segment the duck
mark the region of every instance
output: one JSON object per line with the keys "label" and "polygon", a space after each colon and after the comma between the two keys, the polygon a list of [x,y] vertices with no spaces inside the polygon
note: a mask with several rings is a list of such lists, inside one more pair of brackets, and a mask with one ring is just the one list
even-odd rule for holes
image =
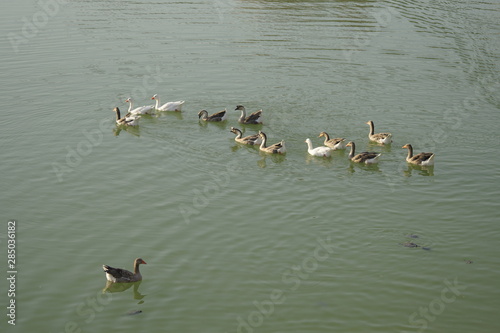
{"label": "duck", "polygon": [[345,138],[330,138],[327,132],[321,132],[318,137],[325,137],[324,144],[324,145],[333,149],[334,150],[346,149],[346,145]]}
{"label": "duck", "polygon": [[116,114],[116,124],[122,126],[120,125],[131,126],[137,126],[140,118],[142,116],[129,113],[131,112],[127,113],[122,119],[120,112],[120,108],[116,107],[112,110],[117,113]]}
{"label": "duck", "polygon": [[151,99],[156,101],[156,103],[154,107],[157,111],[176,111],[180,112],[182,111],[182,107],[185,102],[184,100],[177,101],[173,102],[168,102],[160,106],[160,101],[159,97],[156,93],[155,95],[153,95]]}
{"label": "duck", "polygon": [[244,137],[242,137],[242,133],[240,129],[233,127],[231,127],[230,132],[236,134],[235,141],[243,144],[254,145],[260,145],[262,141],[261,135],[257,134],[251,135]]}
{"label": "duck", "polygon": [[382,144],[390,144],[392,141],[392,134],[390,133],[374,133],[374,124],[371,120],[366,123],[370,126],[369,139],[372,141]]}
{"label": "duck", "polygon": [[225,108],[224,110],[217,112],[211,115],[208,115],[208,111],[204,110],[199,111],[198,115],[199,119],[206,121],[218,122],[225,121],[226,119],[227,113]]}
{"label": "duck", "polygon": [[136,258],[134,261],[134,271],[132,272],[124,269],[111,267],[112,266],[104,265],[102,266],[105,273],[106,273],[106,277],[108,281],[116,283],[133,282],[142,281],[142,276],[139,269],[139,264],[147,264],[144,260],[140,258]]}
{"label": "duck", "polygon": [[380,153],[372,152],[363,152],[356,155],[355,154],[355,143],[351,141],[345,146],[347,147],[351,147],[351,150],[348,156],[350,160],[357,163],[374,164],[378,163],[378,160],[381,155]]}
{"label": "duck", "polygon": [[278,154],[285,154],[286,152],[285,142],[283,139],[281,142],[268,146],[266,146],[267,140],[267,135],[261,131],[259,131],[259,136],[261,137],[262,141],[259,148],[261,152],[262,151],[267,153]]}
{"label": "duck", "polygon": [[408,163],[425,166],[429,166],[434,165],[434,158],[435,154],[433,153],[423,152],[416,155],[413,155],[413,148],[411,144],[406,144],[401,148],[408,149],[408,156],[407,154],[406,160]]}
{"label": "duck", "polygon": [[241,115],[238,121],[239,123],[244,124],[262,124],[262,119],[261,121],[263,109],[261,109],[255,112],[254,112],[247,117],[245,107],[242,105],[237,105],[235,109],[237,111],[241,111]]}
{"label": "duck", "polygon": [[154,106],[153,105],[137,107],[138,108],[133,108],[133,101],[131,97],[130,97],[126,99],[125,102],[130,103],[129,106],[128,113],[129,113],[133,115],[138,115],[149,114],[154,108]]}
{"label": "duck", "polygon": [[308,147],[308,153],[313,156],[324,157],[330,157],[332,152],[333,148],[328,147],[324,146],[321,146],[314,148],[313,147],[311,139],[308,138],[304,141],[307,143]]}

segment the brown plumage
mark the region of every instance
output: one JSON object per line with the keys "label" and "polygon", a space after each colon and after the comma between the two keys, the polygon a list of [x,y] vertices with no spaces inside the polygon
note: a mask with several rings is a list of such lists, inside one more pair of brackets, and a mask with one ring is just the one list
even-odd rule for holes
{"label": "brown plumage", "polygon": [[366,123],[370,126],[369,139],[372,141],[383,144],[390,144],[392,141],[392,134],[390,133],[374,133],[374,124],[371,120]]}
{"label": "brown plumage", "polygon": [[408,154],[406,158],[406,162],[414,164],[427,166],[425,165],[433,165],[434,163],[434,153],[427,153],[423,152],[416,155],[413,155],[413,148],[411,144],[407,144],[402,147],[408,149]]}
{"label": "brown plumage", "polygon": [[327,132],[321,132],[318,137],[325,137],[324,144],[326,146],[335,149],[333,150],[341,149],[345,149],[345,138],[330,138]]}
{"label": "brown plumage", "polygon": [[141,117],[138,115],[133,115],[129,112],[123,117],[121,117],[120,109],[116,106],[113,110],[116,114],[116,124],[118,125],[133,126],[137,126],[138,122]]}
{"label": "brown plumage", "polygon": [[259,149],[264,152],[268,153],[277,154],[282,154],[286,153],[286,149],[284,140],[278,143],[268,146],[266,146],[267,141],[267,137],[265,133],[259,131],[259,135],[261,136],[262,142]]}
{"label": "brown plumage", "polygon": [[348,156],[351,161],[358,163],[373,164],[378,163],[378,158],[379,158],[381,154],[380,153],[372,152],[363,152],[356,155],[355,154],[355,143],[353,142],[349,142],[346,146],[351,148],[351,150]]}
{"label": "brown plumage", "polygon": [[231,132],[235,134],[236,134],[235,141],[236,141],[243,144],[253,145],[257,145],[261,144],[262,140],[259,134],[250,135],[245,137],[242,137],[242,133],[240,129],[232,127],[231,128]]}
{"label": "brown plumage", "polygon": [[226,109],[215,113],[211,115],[208,115],[208,111],[204,110],[201,110],[198,114],[199,119],[206,121],[217,122],[223,121],[226,120]]}
{"label": "brown plumage", "polygon": [[255,112],[254,112],[247,117],[245,107],[242,105],[237,105],[235,109],[241,111],[241,114],[239,119],[238,122],[244,124],[262,124],[262,119],[261,121],[262,115],[262,109]]}
{"label": "brown plumage", "polygon": [[134,270],[133,272],[123,269],[119,268],[115,268],[107,265],[103,265],[103,270],[105,271],[107,280],[111,282],[121,283],[126,282],[134,282],[142,280],[142,276],[139,269],[139,264],[147,264],[144,260],[140,258],[136,258],[134,262]]}

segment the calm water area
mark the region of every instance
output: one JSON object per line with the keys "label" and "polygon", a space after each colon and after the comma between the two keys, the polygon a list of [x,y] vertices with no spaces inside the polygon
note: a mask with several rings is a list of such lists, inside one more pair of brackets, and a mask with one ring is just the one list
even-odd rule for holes
{"label": "calm water area", "polygon": [[[2,108],[1,132],[0,325],[1,332],[326,332],[366,332],[487,333],[499,331],[500,287],[500,174],[499,170],[500,80],[500,2],[496,0],[276,1],[254,0],[122,0],[24,0],[4,2],[1,11],[0,85]],[[357,151],[376,151],[382,153],[378,166],[351,164],[347,151],[335,151],[330,159],[309,157],[304,139],[311,138],[314,146],[322,145],[321,130],[356,143]],[[158,94],[163,102],[185,100],[182,112],[161,112],[141,118],[138,128],[116,128],[114,106],[126,112],[130,96],[137,106],[153,104],[152,95]],[[273,156],[235,142],[230,127],[240,127],[246,135],[264,131],[272,144],[285,139],[287,155]],[[102,264],[129,269],[137,256],[144,259],[142,283],[107,286]],[[418,152],[435,152],[435,167],[412,167],[405,162],[407,142]],[[263,125],[238,125],[239,103],[251,112],[263,109]],[[392,132],[393,144],[381,146],[368,141],[368,120],[374,120],[376,132]],[[228,120],[222,123],[200,123],[197,113],[204,108],[211,113],[227,108]],[[15,266],[8,267],[8,240],[15,236]],[[8,223],[15,221],[14,233],[8,233]],[[7,307],[15,300],[14,312]]]}

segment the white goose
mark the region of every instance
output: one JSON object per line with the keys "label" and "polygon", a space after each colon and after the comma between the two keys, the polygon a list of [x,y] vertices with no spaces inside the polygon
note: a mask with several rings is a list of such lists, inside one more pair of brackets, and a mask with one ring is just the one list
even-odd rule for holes
{"label": "white goose", "polygon": [[185,102],[184,100],[172,102],[168,102],[162,105],[160,105],[160,99],[159,97],[156,93],[151,99],[156,101],[155,109],[159,111],[178,111],[178,112],[182,111],[182,107]]}
{"label": "white goose", "polygon": [[313,149],[312,141],[308,138],[304,141],[307,143],[308,147],[308,153],[313,156],[324,157],[330,157],[333,149],[325,146],[321,146],[314,148]]}
{"label": "white goose", "polygon": [[138,115],[147,114],[151,112],[154,108],[154,106],[153,105],[137,107],[138,108],[133,108],[133,101],[131,97],[129,97],[125,102],[131,103],[129,105],[128,113],[132,114],[133,115]]}

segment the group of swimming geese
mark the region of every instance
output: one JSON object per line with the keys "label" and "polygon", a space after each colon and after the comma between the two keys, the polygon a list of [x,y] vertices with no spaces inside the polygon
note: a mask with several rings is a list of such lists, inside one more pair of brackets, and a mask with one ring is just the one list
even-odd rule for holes
{"label": "group of swimming geese", "polygon": [[[346,143],[344,138],[330,138],[326,132],[321,132],[318,137],[325,137],[324,146],[313,148],[312,142],[308,137],[305,141],[308,147],[308,153],[313,156],[324,157],[331,157],[332,151],[342,149],[351,148],[348,158],[355,163],[377,164],[381,154],[376,152],[364,152],[355,154],[355,143],[352,141]],[[129,98],[125,101],[129,103],[128,113],[122,118],[118,106],[114,110],[116,113],[116,124],[120,126],[137,126],[142,114],[149,114],[155,111],[181,111],[184,101],[169,102],[161,105],[159,97],[155,94],[151,99],[156,101],[155,105],[144,106],[133,108],[133,99]],[[253,145],[259,145],[261,151],[273,154],[286,154],[285,142],[283,140],[277,143],[268,146],[266,133],[260,131],[256,134],[243,137],[242,131],[232,126],[230,131],[236,135],[235,141],[242,144]],[[409,150],[406,159],[408,163],[425,166],[430,166],[434,165],[434,153],[429,153],[423,152],[413,156],[413,145],[407,144],[402,147]],[[238,122],[242,124],[262,124],[262,110],[259,110],[247,116],[244,105],[236,105],[235,111],[242,111]],[[369,140],[383,145],[392,143],[392,133],[375,133],[373,121],[369,120],[366,124],[370,125]],[[221,122],[226,120],[227,116],[227,110],[225,109],[210,115],[206,110],[199,111],[198,116],[201,121],[212,122]]]}

